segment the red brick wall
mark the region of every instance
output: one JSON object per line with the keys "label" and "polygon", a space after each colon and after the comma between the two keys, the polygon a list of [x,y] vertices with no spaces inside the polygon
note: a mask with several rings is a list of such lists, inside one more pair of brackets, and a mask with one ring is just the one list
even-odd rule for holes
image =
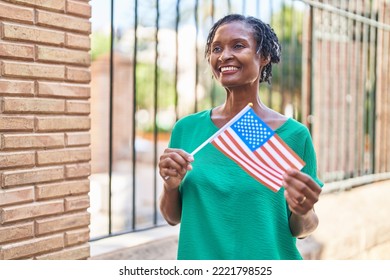
{"label": "red brick wall", "polygon": [[0,259],[85,259],[89,257],[90,251],[88,243],[90,216],[87,210],[90,204],[89,197],[90,153],[90,85],[90,42],[91,24],[89,20],[91,16],[91,8],[88,0],[0,0],[0,207]]}

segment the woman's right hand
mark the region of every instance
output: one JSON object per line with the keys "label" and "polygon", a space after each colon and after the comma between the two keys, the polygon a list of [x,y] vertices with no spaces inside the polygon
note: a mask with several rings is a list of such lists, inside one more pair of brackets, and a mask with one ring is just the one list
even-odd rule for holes
{"label": "woman's right hand", "polygon": [[174,190],[178,188],[187,171],[192,169],[191,163],[194,159],[192,155],[183,150],[179,149],[166,148],[164,152],[160,157],[159,166],[159,172],[165,183],[164,186],[166,191],[170,191]]}

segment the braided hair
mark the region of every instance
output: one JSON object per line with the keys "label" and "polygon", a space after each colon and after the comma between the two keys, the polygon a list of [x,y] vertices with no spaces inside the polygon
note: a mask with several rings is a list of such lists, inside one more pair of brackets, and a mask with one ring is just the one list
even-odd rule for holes
{"label": "braided hair", "polygon": [[207,39],[205,49],[205,58],[208,59],[211,53],[211,44],[214,38],[216,32],[218,28],[224,24],[234,22],[234,21],[243,22],[251,27],[253,31],[253,35],[257,45],[256,53],[260,53],[265,58],[270,57],[270,62],[263,67],[259,81],[260,82],[268,82],[270,85],[270,80],[272,76],[272,63],[279,63],[281,54],[281,46],[277,37],[274,31],[270,26],[270,25],[263,22],[261,20],[251,16],[246,17],[242,15],[238,14],[231,14],[222,18],[215,23],[210,30]]}

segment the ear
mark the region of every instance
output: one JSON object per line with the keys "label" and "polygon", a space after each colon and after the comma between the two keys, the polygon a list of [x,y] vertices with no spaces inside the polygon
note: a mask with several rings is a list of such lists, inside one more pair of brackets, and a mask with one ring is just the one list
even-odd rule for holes
{"label": "ear", "polygon": [[270,56],[265,57],[261,55],[261,56],[260,58],[262,67],[266,66],[269,62],[270,63],[271,58],[270,57]]}

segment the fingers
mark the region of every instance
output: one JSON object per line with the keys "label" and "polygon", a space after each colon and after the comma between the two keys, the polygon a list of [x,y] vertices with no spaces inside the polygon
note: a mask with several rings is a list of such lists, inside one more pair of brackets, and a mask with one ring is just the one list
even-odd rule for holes
{"label": "fingers", "polygon": [[159,170],[160,176],[166,181],[172,181],[175,177],[176,184],[180,183],[181,180],[185,175],[187,171],[192,169],[191,162],[194,160],[192,156],[186,152],[180,149],[166,149],[160,158],[159,166]]}
{"label": "fingers", "polygon": [[308,175],[304,173],[297,170],[288,170],[283,176],[283,184],[285,188],[285,197],[290,208],[290,210],[298,214],[302,215],[306,213],[313,208],[314,204],[318,201],[321,189],[317,183]]}

